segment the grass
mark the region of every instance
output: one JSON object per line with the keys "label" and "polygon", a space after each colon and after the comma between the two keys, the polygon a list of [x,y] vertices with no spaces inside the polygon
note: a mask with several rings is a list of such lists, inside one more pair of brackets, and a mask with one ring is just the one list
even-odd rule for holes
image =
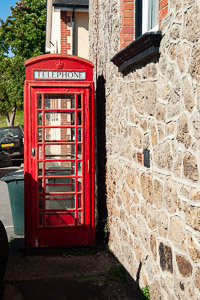
{"label": "grass", "polygon": [[[16,114],[15,118],[15,122],[14,125],[16,126],[18,125],[23,126],[24,124],[24,112],[22,111],[17,111]],[[5,116],[0,116],[0,127],[7,127],[6,119]]]}
{"label": "grass", "polygon": [[106,281],[119,281],[117,280],[124,282],[128,281],[127,280],[126,277],[126,273],[124,267],[120,264],[118,264],[110,268],[108,272]]}

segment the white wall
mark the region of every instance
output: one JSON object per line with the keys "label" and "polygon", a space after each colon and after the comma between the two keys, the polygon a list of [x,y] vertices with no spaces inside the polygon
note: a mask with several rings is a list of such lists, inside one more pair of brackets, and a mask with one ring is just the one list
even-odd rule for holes
{"label": "white wall", "polygon": [[53,7],[52,18],[52,25],[51,42],[54,44],[52,45],[51,43],[51,53],[60,53],[61,51],[61,43],[60,45],[61,37],[60,14],[60,10],[54,10],[54,8]]}

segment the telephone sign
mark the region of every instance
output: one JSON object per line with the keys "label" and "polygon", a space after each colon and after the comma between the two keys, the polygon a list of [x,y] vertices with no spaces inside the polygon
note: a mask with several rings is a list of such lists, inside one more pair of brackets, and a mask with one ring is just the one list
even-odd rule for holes
{"label": "telephone sign", "polygon": [[73,79],[84,80],[85,78],[85,71],[47,71],[43,70],[41,71],[34,71],[34,78],[37,79]]}

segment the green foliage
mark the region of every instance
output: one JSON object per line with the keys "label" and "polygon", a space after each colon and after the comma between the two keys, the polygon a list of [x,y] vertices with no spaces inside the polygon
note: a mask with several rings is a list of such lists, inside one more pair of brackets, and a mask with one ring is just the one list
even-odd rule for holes
{"label": "green foliage", "polygon": [[142,296],[141,294],[140,300],[150,300],[149,286],[145,286],[145,287],[141,289],[141,290]]}
{"label": "green foliage", "polygon": [[107,216],[107,221],[104,228],[104,237],[107,238],[109,237],[109,219]]}
{"label": "green foliage", "polygon": [[0,108],[0,114],[4,116],[6,112],[10,112],[13,106],[14,106],[19,109],[23,109],[23,101],[22,103],[23,95],[23,85],[25,77],[24,74],[24,64],[21,57],[13,56],[15,57],[5,57],[2,59],[0,59],[0,99],[1,103]]}
{"label": "green foliage", "polygon": [[11,245],[12,247],[12,245],[14,242],[14,237],[12,235],[9,240],[10,247]]}
{"label": "green foliage", "polygon": [[124,267],[120,264],[118,264],[110,268],[108,272],[107,279],[106,281],[115,281],[119,280],[123,282],[126,282],[127,281],[126,277],[126,273]]}
{"label": "green foliage", "polygon": [[11,15],[7,18],[5,22],[1,19],[0,34],[0,40],[3,47],[1,51],[7,52],[9,48],[14,55],[22,57],[25,59],[44,53],[45,45],[45,37],[46,15],[46,0],[22,0],[16,2],[16,6],[11,7]]}
{"label": "green foliage", "polygon": [[[9,112],[15,116],[15,110],[23,108],[23,86],[25,78],[25,72],[24,61],[30,58],[45,53],[45,37],[46,15],[46,0],[21,0],[16,2],[15,6],[11,8],[11,15],[4,21],[0,19],[0,115],[5,115],[9,122]],[[9,50],[13,53],[14,57],[8,57]]]}

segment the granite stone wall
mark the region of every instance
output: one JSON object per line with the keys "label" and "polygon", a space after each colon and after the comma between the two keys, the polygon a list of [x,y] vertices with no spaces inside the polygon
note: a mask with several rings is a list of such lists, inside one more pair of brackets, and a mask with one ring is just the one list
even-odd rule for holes
{"label": "granite stone wall", "polygon": [[[97,96],[99,102],[104,101],[105,109],[106,181],[106,191],[110,233],[110,249],[125,267],[135,280],[138,274],[140,287],[149,285],[150,289],[151,299],[191,299],[200,300],[200,294],[200,115],[200,0],[169,0],[167,17],[163,20],[161,28],[163,37],[161,42],[159,59],[148,62],[133,69],[126,75],[121,74],[110,60],[120,50],[120,31],[121,25],[120,0],[90,0],[90,59],[95,63],[95,81],[98,86],[98,78],[104,79],[105,99]],[[150,153],[150,168],[145,168],[143,160],[143,149],[148,149]],[[101,153],[101,142],[98,141],[97,150]]]}

